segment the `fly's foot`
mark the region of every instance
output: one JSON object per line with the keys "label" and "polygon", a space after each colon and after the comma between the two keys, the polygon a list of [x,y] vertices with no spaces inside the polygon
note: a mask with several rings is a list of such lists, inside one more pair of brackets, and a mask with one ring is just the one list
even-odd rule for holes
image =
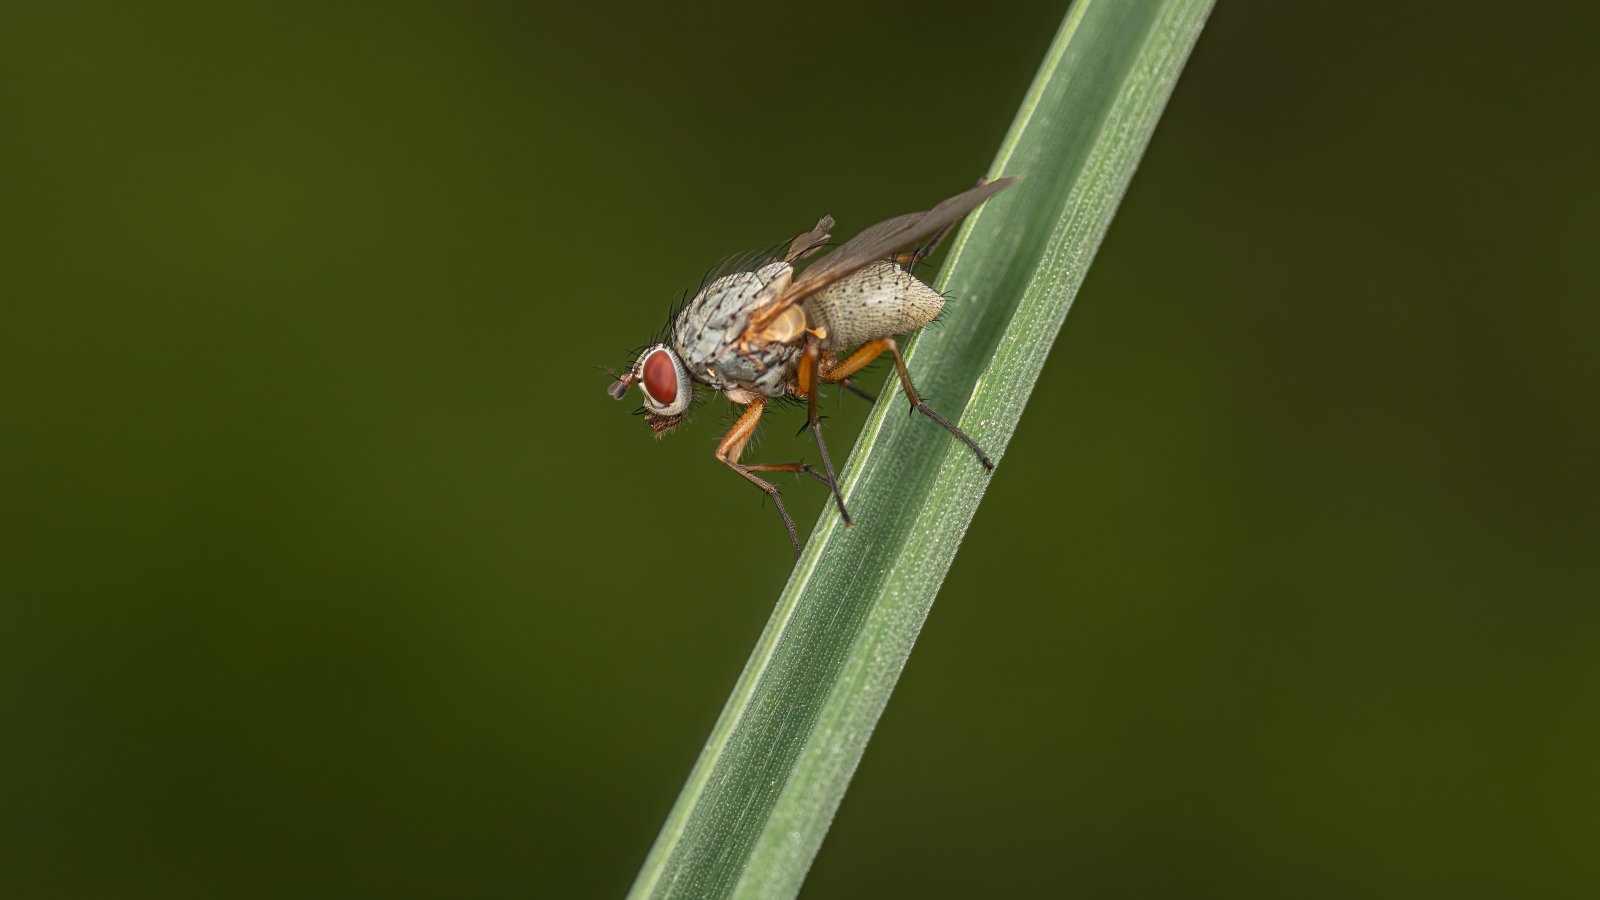
{"label": "fly's foot", "polygon": [[915,398],[911,405],[911,410],[927,416],[955,437],[967,445],[974,454],[987,475],[991,475],[995,468],[995,464],[977,443],[961,429],[946,419],[926,404],[919,396]]}

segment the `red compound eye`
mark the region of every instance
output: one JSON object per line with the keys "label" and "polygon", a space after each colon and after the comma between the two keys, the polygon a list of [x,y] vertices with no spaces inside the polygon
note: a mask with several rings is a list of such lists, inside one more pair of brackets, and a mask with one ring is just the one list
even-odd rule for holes
{"label": "red compound eye", "polygon": [[675,402],[678,392],[678,380],[676,367],[669,354],[662,349],[650,354],[643,365],[643,379],[645,391],[661,406],[670,406]]}

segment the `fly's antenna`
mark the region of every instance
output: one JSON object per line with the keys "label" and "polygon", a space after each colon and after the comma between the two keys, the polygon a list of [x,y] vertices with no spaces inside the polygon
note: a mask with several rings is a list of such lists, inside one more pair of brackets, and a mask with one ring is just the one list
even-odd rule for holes
{"label": "fly's antenna", "polygon": [[606,389],[609,396],[617,400],[622,400],[635,379],[631,371],[621,375],[614,369],[609,366],[597,366],[593,367],[606,373],[613,379]]}

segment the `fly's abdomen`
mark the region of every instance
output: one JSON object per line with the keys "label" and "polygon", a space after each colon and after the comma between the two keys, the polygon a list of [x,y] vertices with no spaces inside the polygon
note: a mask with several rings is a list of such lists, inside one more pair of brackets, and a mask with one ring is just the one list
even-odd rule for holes
{"label": "fly's abdomen", "polygon": [[849,349],[879,338],[901,335],[925,326],[937,316],[945,301],[941,295],[893,262],[880,260],[803,301],[809,327],[825,334],[820,346],[828,351]]}

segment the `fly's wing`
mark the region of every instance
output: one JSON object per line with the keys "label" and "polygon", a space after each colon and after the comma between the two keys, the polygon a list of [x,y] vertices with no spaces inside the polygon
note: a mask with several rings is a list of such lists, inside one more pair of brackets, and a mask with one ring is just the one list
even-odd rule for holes
{"label": "fly's wing", "polygon": [[[697,287],[685,293],[685,297],[669,316],[669,322],[675,320],[682,309],[709,286],[725,276],[740,273],[755,272],[773,262],[793,263],[814,253],[825,245],[831,236],[828,232],[835,226],[832,216],[823,216],[812,230],[798,235],[786,244],[781,243],[764,249],[725,257],[702,277]],[[768,287],[768,295],[774,295],[789,282],[785,279],[781,284],[774,282]]]}
{"label": "fly's wing", "polygon": [[886,258],[901,248],[931,236],[941,229],[953,224],[1015,181],[1013,176],[982,184],[948,199],[928,211],[902,215],[870,227],[803,270],[773,302],[759,313],[759,325],[769,321],[784,309],[872,263]]}

